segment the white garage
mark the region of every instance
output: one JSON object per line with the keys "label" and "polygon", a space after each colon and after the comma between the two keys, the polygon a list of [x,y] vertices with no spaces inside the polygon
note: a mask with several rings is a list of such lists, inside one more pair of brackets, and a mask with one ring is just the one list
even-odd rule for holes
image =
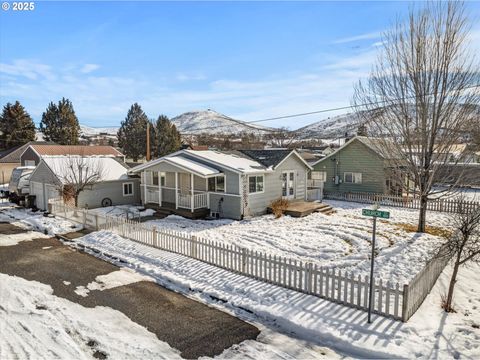
{"label": "white garage", "polygon": [[50,199],[54,199],[59,197],[59,190],[54,186],[43,183],[30,181],[30,194],[36,196],[36,205],[39,209],[44,210],[48,210],[48,203]]}

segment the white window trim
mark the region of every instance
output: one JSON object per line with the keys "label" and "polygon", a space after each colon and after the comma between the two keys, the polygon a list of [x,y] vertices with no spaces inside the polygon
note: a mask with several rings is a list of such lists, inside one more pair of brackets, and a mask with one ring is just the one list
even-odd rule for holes
{"label": "white window trim", "polygon": [[[124,197],[130,196],[134,196],[134,183],[132,182],[126,182],[122,183],[122,192]],[[132,188],[132,193],[130,194],[126,194],[125,191],[125,185],[129,185],[127,184],[131,184]]]}
{"label": "white window trim", "polygon": [[[311,180],[315,180],[323,182],[326,182],[327,174],[327,172],[325,171],[315,170],[311,172]],[[315,174],[320,174],[322,175],[320,179],[317,179],[312,176]]]}
{"label": "white window trim", "polygon": [[35,160],[25,160],[25,165],[23,166],[35,166]]}
{"label": "white window trim", "polygon": [[[248,191],[248,195],[254,195],[261,194],[265,193],[265,184],[266,186],[265,180],[265,176],[264,174],[260,174],[258,175],[248,175],[247,183]],[[263,181],[263,189],[262,191],[250,192],[250,185],[249,187],[250,182],[250,178],[256,178],[258,177],[262,177]]]}
{"label": "white window trim", "polygon": [[[226,193],[226,177],[223,173],[222,175],[218,175],[210,177],[207,179],[214,178],[215,180],[214,185],[215,183],[215,189],[213,190],[209,190],[208,187],[208,179],[207,182],[207,192],[216,193]],[[224,187],[223,191],[217,191],[217,178],[220,178],[218,177],[223,177],[224,179]]]}
{"label": "white window trim", "polygon": [[[344,183],[351,184],[362,184],[363,182],[363,178],[362,173],[358,172],[344,172],[344,176],[343,179]],[[352,176],[352,180],[351,182],[347,182],[346,180],[346,176],[347,174],[351,174]],[[360,175],[360,182],[357,182],[355,181],[356,175]]]}

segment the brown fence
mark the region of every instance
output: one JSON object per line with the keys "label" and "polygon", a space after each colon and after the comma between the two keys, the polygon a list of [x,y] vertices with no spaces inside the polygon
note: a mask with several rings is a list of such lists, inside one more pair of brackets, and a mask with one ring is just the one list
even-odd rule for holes
{"label": "brown fence", "polygon": [[[352,193],[324,192],[324,199],[340,200],[363,203],[377,203],[380,205],[406,208],[419,209],[420,207],[420,198],[395,196],[382,194],[356,192]],[[469,212],[480,206],[480,202],[472,201],[461,201],[453,199],[435,199],[427,201],[427,210],[451,213],[460,213]]]}
{"label": "brown fence", "polygon": [[[118,217],[100,215],[85,209],[80,209],[58,202],[52,202],[50,206],[53,214],[81,224],[86,228],[94,230],[107,230],[139,243],[163,250],[180,254],[237,273],[286,288],[316,296],[343,305],[363,310],[368,310],[368,298],[369,278],[351,272],[322,267],[309,263],[269,254],[202,238],[186,233],[156,228],[143,223]],[[436,279],[446,263],[432,260],[414,279],[411,283],[402,287],[399,283],[384,282],[380,280],[374,281],[373,304],[373,313],[399,320],[406,321],[418,308],[435,283]]]}

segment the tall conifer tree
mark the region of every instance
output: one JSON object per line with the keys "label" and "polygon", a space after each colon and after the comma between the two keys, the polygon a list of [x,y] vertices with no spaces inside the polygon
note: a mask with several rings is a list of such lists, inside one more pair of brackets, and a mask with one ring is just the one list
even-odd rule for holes
{"label": "tall conifer tree", "polygon": [[2,113],[0,116],[0,148],[7,149],[27,143],[27,142],[35,140],[36,136],[35,129],[35,125],[32,119],[20,102],[16,101],[14,104],[8,103],[3,107]]}
{"label": "tall conifer tree", "polygon": [[70,100],[62,98],[57,105],[52,102],[49,104],[46,110],[42,115],[42,120],[40,124],[40,128],[46,141],[52,141],[64,145],[73,145],[78,144],[78,140],[80,131],[80,127],[72,104]]}

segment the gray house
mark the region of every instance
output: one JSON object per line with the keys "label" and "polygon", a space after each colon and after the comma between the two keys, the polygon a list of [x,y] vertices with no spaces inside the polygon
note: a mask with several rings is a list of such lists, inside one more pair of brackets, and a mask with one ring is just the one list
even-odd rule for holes
{"label": "gray house", "polygon": [[[76,180],[97,174],[95,182],[88,186],[78,196],[78,206],[92,208],[115,205],[132,204],[140,204],[140,179],[127,176],[128,168],[121,162],[111,157],[43,156],[40,162],[33,172],[30,177],[30,194],[36,196],[36,205],[39,209],[47,210],[49,200],[62,197],[63,190]],[[83,180],[79,180],[75,183],[79,183]]]}
{"label": "gray house", "polygon": [[249,150],[233,152],[182,150],[166,156],[135,167],[129,173],[141,175],[141,197],[144,204],[158,209],[159,212],[174,213],[193,218],[208,216],[237,219],[266,213],[268,207],[272,201],[280,198],[305,200],[307,195],[307,174],[311,168],[295,150]]}

